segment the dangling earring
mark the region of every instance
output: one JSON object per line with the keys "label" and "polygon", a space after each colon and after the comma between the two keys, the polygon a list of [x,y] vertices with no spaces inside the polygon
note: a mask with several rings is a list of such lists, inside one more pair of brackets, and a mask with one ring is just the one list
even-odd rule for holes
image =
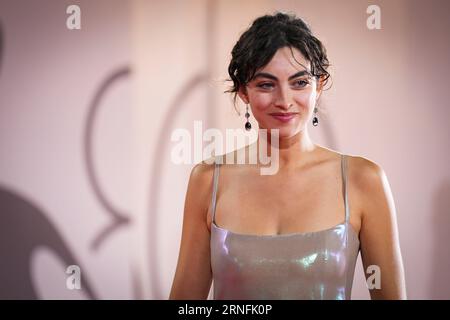
{"label": "dangling earring", "polygon": [[316,106],[314,109],[314,117],[312,121],[313,126],[317,126],[319,122],[317,117],[316,114],[318,110]]}
{"label": "dangling earring", "polygon": [[246,119],[245,128],[247,131],[251,130],[251,124],[248,119],[249,119],[250,115],[248,111],[248,105],[247,103],[245,117]]}

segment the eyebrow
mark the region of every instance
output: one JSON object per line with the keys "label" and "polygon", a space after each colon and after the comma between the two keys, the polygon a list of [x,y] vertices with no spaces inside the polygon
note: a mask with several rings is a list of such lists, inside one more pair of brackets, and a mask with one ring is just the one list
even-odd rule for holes
{"label": "eyebrow", "polygon": [[[273,80],[278,81],[278,78],[275,76],[269,73],[264,72],[260,72],[256,74],[255,74],[253,78],[253,80],[260,77],[268,78]],[[311,75],[309,71],[305,70],[302,70],[292,75],[287,79],[290,80],[291,80],[300,76],[305,75],[303,74]]]}

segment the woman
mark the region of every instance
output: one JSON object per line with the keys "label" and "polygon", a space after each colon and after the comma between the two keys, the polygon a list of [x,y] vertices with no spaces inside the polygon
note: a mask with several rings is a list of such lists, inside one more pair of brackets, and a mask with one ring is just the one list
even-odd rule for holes
{"label": "woman", "polygon": [[[366,158],[341,154],[313,143],[309,137],[307,124],[311,120],[314,126],[318,125],[317,104],[321,93],[329,78],[326,50],[303,20],[291,14],[278,13],[257,18],[248,30],[242,34],[232,51],[232,58],[228,70],[233,83],[231,92],[249,106],[261,129],[279,130],[278,153],[278,172],[273,175],[260,175],[260,164],[198,164],[192,170],[187,190],[181,243],[177,267],[169,299],[206,299],[214,279],[214,299],[350,299],[356,257],[360,250],[372,299],[406,299],[406,294],[394,203],[387,178],[380,166]],[[247,111],[245,127],[250,128]],[[247,145],[247,158],[251,151]],[[269,137],[266,142],[272,144]]]}

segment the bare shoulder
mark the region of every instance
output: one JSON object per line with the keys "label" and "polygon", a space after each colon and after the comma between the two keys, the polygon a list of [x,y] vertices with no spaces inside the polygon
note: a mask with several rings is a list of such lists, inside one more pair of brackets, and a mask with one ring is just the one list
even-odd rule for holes
{"label": "bare shoulder", "polygon": [[190,179],[195,180],[195,182],[204,182],[209,179],[207,178],[212,178],[212,176],[214,168],[214,164],[213,160],[209,159],[196,164],[192,169],[190,175]]}
{"label": "bare shoulder", "polygon": [[211,194],[213,178],[214,168],[214,161],[208,159],[197,164],[192,168],[189,179],[188,189],[187,194],[195,197],[195,201],[200,208],[202,213],[206,213],[209,207],[209,201]]}
{"label": "bare shoulder", "polygon": [[383,179],[385,178],[385,174],[383,168],[376,162],[361,156],[357,156],[347,155],[349,171],[349,173],[351,176],[353,184],[357,187],[360,192],[366,193],[372,191],[376,188],[380,187]]}
{"label": "bare shoulder", "polygon": [[406,299],[406,293],[403,267],[400,249],[397,222],[395,205],[387,177],[382,167],[377,163],[366,158],[358,156],[349,156],[353,179],[358,198],[360,204],[362,221],[359,238],[363,265],[366,270],[370,266],[374,265],[378,266],[383,273],[380,286],[381,290],[370,290],[371,299]]}
{"label": "bare shoulder", "polygon": [[[378,185],[384,177],[384,172],[381,166],[377,163],[365,157],[355,155],[345,154],[347,161],[347,167],[348,175],[351,185],[362,192],[366,192]],[[318,146],[319,152],[318,158],[322,160],[318,162],[341,162],[342,153],[322,146]]]}
{"label": "bare shoulder", "polygon": [[[352,224],[355,230],[360,230],[365,213],[374,210],[368,210],[369,208],[370,202],[374,202],[375,199],[374,194],[377,189],[379,194],[381,189],[383,170],[379,164],[365,157],[357,155],[344,154],[347,161],[347,170],[348,192],[351,214],[350,214]],[[334,163],[333,168],[341,163],[341,160],[343,153],[324,147],[319,148],[321,156],[317,158],[325,159],[325,163]]]}
{"label": "bare shoulder", "polygon": [[349,172],[359,206],[361,217],[364,219],[374,215],[378,216],[383,212],[389,213],[385,209],[391,206],[392,207],[393,200],[388,180],[383,168],[376,162],[360,156],[348,156]]}

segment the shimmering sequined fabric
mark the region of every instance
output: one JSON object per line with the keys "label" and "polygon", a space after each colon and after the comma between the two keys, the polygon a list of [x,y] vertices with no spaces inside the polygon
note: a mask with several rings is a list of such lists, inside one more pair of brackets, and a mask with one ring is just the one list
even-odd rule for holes
{"label": "shimmering sequined fabric", "polygon": [[345,209],[345,221],[331,228],[315,232],[297,233],[274,235],[255,235],[235,233],[217,226],[215,222],[215,213],[217,186],[220,164],[215,164],[212,201],[211,248],[211,264],[213,276],[214,299],[241,299],[245,300],[262,299],[350,299],[355,265],[359,249],[359,239],[349,222],[349,208],[347,198],[347,191],[346,158],[342,154],[341,161],[341,168]]}

